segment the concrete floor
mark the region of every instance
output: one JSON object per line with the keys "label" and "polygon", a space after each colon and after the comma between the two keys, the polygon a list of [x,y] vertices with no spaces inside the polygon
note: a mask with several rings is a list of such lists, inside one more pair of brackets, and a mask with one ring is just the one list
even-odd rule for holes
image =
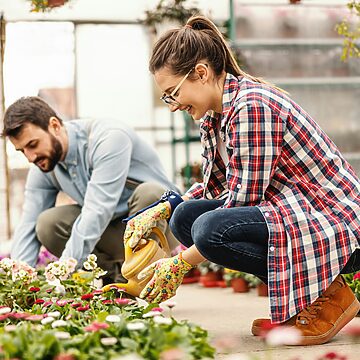
{"label": "concrete floor", "polygon": [[[203,327],[208,330],[212,344],[217,346],[218,351],[215,359],[233,360],[237,359],[295,360],[320,360],[326,353],[333,352],[346,356],[346,360],[360,360],[360,337],[355,341],[340,332],[332,341],[327,344],[315,346],[286,346],[278,348],[270,348],[260,339],[252,335],[250,331],[252,320],[261,317],[268,317],[268,298],[257,296],[256,291],[252,290],[245,294],[233,293],[232,288],[205,288],[197,283],[183,285],[179,288],[176,296],[172,300],[176,301],[176,305],[172,310],[172,314],[177,320],[186,319]],[[350,324],[360,326],[360,317],[356,317]],[[244,356],[245,352],[249,357]]]}

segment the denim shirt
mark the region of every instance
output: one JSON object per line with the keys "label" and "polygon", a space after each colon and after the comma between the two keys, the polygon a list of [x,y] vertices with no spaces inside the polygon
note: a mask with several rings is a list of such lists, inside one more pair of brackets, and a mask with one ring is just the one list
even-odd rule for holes
{"label": "denim shirt", "polygon": [[167,189],[177,190],[175,186],[169,181],[159,158],[154,149],[145,142],[131,129],[118,121],[106,120],[72,120],[64,124],[68,137],[68,149],[65,159],[56,165],[53,172],[45,173],[33,164],[29,171],[26,184],[22,218],[20,223],[15,232],[11,252],[12,259],[26,261],[30,266],[35,266],[41,244],[37,239],[35,229],[38,216],[45,210],[54,207],[57,195],[60,190],[67,194],[82,208],[80,214],[73,224],[71,235],[62,254],[61,259],[72,257],[79,261],[79,267],[92,251],[111,220],[126,215],[128,211],[127,201],[134,190],[125,187],[127,176],[140,182],[155,182]]}

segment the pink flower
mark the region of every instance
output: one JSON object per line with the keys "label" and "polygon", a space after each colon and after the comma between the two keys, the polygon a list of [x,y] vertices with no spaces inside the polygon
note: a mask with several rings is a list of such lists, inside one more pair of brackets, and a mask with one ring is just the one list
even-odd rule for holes
{"label": "pink flower", "polygon": [[78,310],[76,311],[81,311],[81,312],[89,310],[90,306],[88,304],[84,306],[80,306],[76,308]]}
{"label": "pink flower", "polygon": [[68,304],[70,302],[66,299],[61,299],[56,301],[56,305],[60,306],[61,307],[62,307]]}
{"label": "pink flower", "polygon": [[84,328],[84,330],[90,332],[94,332],[102,329],[106,329],[109,328],[109,324],[105,323],[102,323],[94,321],[93,323],[88,326]]}
{"label": "pink flower", "polygon": [[97,289],[93,291],[94,296],[95,295],[99,295],[103,294],[103,290],[99,289]]}
{"label": "pink flower", "polygon": [[352,337],[356,337],[360,338],[360,325],[352,325],[350,324],[343,328],[342,332]]}
{"label": "pink flower", "polygon": [[51,301],[47,301],[43,303],[43,307],[47,307],[52,305],[54,303]]}
{"label": "pink flower", "polygon": [[38,314],[40,315],[31,315],[27,317],[26,316],[26,320],[33,321],[39,321],[43,319],[44,317],[45,316]]}
{"label": "pink flower", "polygon": [[164,312],[162,311],[164,310],[160,307],[155,307],[151,309],[153,310],[152,311]]}
{"label": "pink flower", "polygon": [[37,292],[41,290],[40,289],[39,287],[31,287],[30,286],[29,291],[33,292]]}
{"label": "pink flower", "polygon": [[89,294],[85,294],[81,296],[81,300],[89,300],[93,298],[94,297],[93,293],[87,293]]}
{"label": "pink flower", "polygon": [[35,304],[41,304],[45,303],[45,300],[41,299],[36,299],[35,302]]}
{"label": "pink flower", "polygon": [[114,302],[119,305],[128,305],[131,301],[130,299],[124,298],[118,298],[114,299]]}
{"label": "pink flower", "polygon": [[10,315],[9,313],[7,314],[0,315],[0,321],[6,320]]}
{"label": "pink flower", "polygon": [[29,313],[21,312],[19,313],[12,313],[8,314],[11,316],[8,316],[14,319],[22,319],[26,318],[30,315]]}

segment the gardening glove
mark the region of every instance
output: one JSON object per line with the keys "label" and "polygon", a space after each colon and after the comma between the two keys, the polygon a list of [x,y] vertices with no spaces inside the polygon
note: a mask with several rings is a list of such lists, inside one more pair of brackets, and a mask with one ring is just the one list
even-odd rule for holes
{"label": "gardening glove", "polygon": [[141,244],[140,242],[142,238],[147,238],[151,234],[152,230],[156,225],[158,221],[170,218],[171,210],[168,203],[162,202],[153,207],[146,210],[128,221],[124,235],[124,242],[129,244],[130,248],[134,249],[137,245]]}
{"label": "gardening glove", "polygon": [[142,298],[149,302],[160,303],[174,296],[178,287],[179,287],[183,280],[184,275],[194,267],[182,259],[182,253],[179,254],[171,258],[160,259],[142,270],[138,275],[139,280],[140,280],[148,276],[153,272],[154,273],[152,278],[146,285],[139,297]]}

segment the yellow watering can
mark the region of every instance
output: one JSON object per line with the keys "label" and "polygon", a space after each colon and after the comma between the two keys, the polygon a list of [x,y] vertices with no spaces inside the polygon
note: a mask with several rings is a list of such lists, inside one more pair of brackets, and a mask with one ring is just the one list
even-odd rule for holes
{"label": "yellow watering can", "polygon": [[139,280],[137,277],[140,272],[146,267],[152,263],[162,258],[170,257],[170,249],[166,237],[159,228],[155,227],[152,231],[159,239],[160,245],[154,239],[145,239],[146,243],[137,246],[135,249],[131,249],[127,242],[124,244],[125,252],[125,260],[122,266],[121,270],[123,277],[127,279],[128,283],[120,283],[108,284],[101,289],[105,292],[108,291],[113,287],[121,288],[125,289],[125,292],[133,296],[139,296],[146,284],[150,281],[152,274],[143,279]]}

